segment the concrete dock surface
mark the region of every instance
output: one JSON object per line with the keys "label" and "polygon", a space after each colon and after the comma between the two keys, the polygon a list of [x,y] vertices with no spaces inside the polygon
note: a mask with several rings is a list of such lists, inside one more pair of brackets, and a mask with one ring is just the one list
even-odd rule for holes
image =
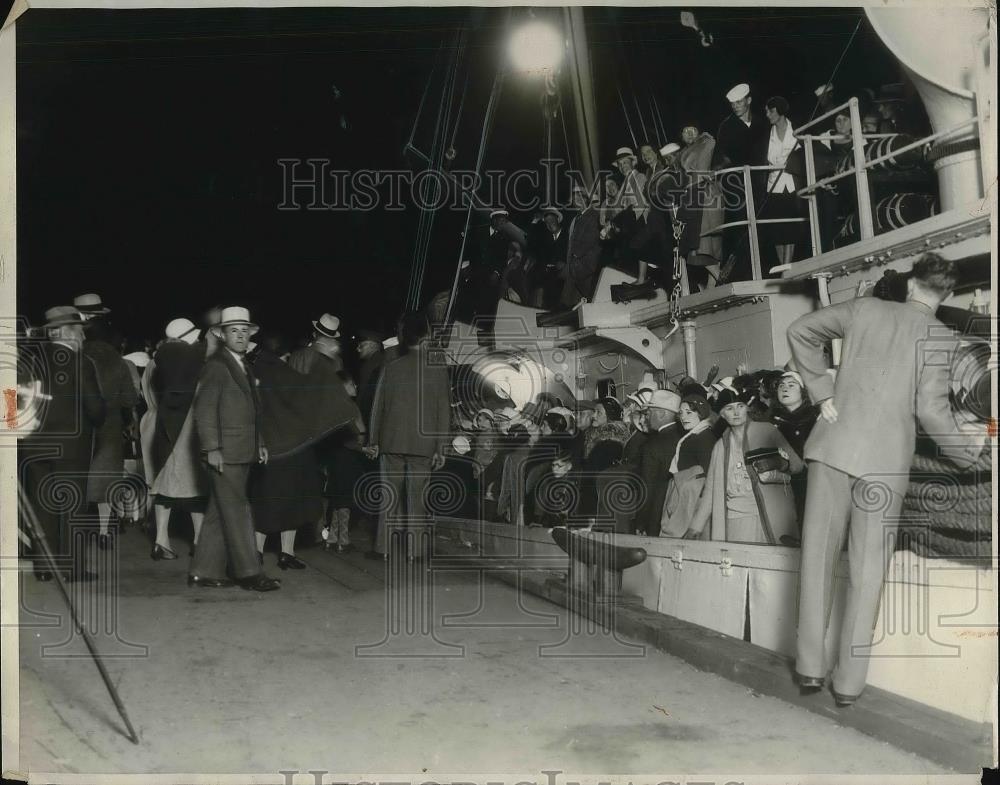
{"label": "concrete dock surface", "polygon": [[93,773],[277,773],[283,770],[346,772],[413,772],[425,781],[438,773],[556,771],[612,774],[663,773],[934,774],[948,769],[779,700],[761,695],[649,647],[615,637],[556,606],[475,571],[393,573],[411,588],[387,590],[386,565],[354,553],[338,555],[315,548],[299,551],[307,570],[279,572],[274,552],[265,554],[265,571],[284,580],[281,591],[259,594],[234,588],[187,588],[187,543],[175,541],[179,560],[152,562],[146,535],[135,528],[119,537],[103,572],[116,580],[73,586],[141,741],[132,745],[80,637],[72,635],[58,587],[23,574],[20,643],[21,766],[32,772]]}

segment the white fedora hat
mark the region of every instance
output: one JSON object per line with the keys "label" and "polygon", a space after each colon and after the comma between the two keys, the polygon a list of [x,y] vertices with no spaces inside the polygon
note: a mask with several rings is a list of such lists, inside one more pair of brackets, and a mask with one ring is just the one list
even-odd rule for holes
{"label": "white fedora hat", "polygon": [[740,83],[731,88],[726,94],[726,99],[731,102],[742,100],[749,96],[751,91],[750,86],[746,83]]}
{"label": "white fedora hat", "polygon": [[340,319],[328,313],[324,313],[319,319],[312,322],[315,331],[321,335],[332,338],[338,338],[341,336],[340,331]]}
{"label": "white fedora hat", "polygon": [[85,318],[110,313],[110,309],[105,307],[99,294],[89,293],[75,297],[73,301],[73,305]]}
{"label": "white fedora hat", "polygon": [[660,149],[660,155],[665,157],[674,153],[678,152],[681,148],[679,144],[672,142],[670,142]]}
{"label": "white fedora hat", "polygon": [[616,162],[622,158],[627,157],[631,159],[633,163],[637,161],[637,158],[634,152],[631,148],[626,146],[618,148],[615,154],[615,160]]}
{"label": "white fedora hat", "polygon": [[251,321],[250,317],[250,313],[248,309],[240,306],[229,306],[222,309],[220,321],[214,327],[221,328],[233,325],[247,325],[251,330],[251,334],[255,334],[259,330],[258,326]]}
{"label": "white fedora hat", "polygon": [[681,401],[680,397],[677,393],[667,390],[655,390],[652,394],[645,408],[652,408],[661,409],[674,412],[678,412]]}
{"label": "white fedora hat", "polygon": [[182,317],[174,319],[168,323],[165,329],[165,336],[169,339],[178,339],[190,344],[196,343],[198,336],[198,328],[191,320]]}

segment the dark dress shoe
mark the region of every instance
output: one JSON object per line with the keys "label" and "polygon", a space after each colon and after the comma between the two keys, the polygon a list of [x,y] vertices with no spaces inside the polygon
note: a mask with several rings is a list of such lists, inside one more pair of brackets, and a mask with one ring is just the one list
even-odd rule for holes
{"label": "dark dress shoe", "polygon": [[187,578],[187,583],[188,587],[219,588],[234,586],[233,581],[226,579],[208,578],[189,574]]}
{"label": "dark dress shoe", "polygon": [[825,683],[825,679],[821,677],[809,677],[796,674],[796,680],[799,686],[800,691],[800,695],[805,696],[815,694],[821,691]]}
{"label": "dark dress shoe", "polygon": [[276,565],[282,570],[293,569],[299,570],[304,569],[307,567],[306,563],[292,554],[281,552]]}
{"label": "dark dress shoe", "polygon": [[832,691],[836,706],[840,708],[847,708],[853,706],[859,696],[853,696],[845,695]]}
{"label": "dark dress shoe", "polygon": [[269,577],[263,574],[259,574],[248,578],[236,579],[236,583],[243,589],[261,592],[266,592],[281,589],[280,581]]}
{"label": "dark dress shoe", "polygon": [[51,582],[53,579],[53,574],[51,571],[43,570],[35,570],[34,575],[35,579],[40,582]]}
{"label": "dark dress shoe", "polygon": [[68,582],[91,582],[97,580],[98,576],[97,574],[89,571],[84,570],[82,571],[77,571],[71,572],[67,579]]}
{"label": "dark dress shoe", "polygon": [[178,558],[177,554],[171,550],[155,543],[151,552],[151,557],[154,561],[165,560],[174,560]]}

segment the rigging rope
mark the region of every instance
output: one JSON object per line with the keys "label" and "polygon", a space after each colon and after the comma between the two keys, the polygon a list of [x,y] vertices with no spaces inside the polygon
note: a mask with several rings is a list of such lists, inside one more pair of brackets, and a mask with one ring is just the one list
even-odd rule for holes
{"label": "rigging rope", "polygon": [[[433,204],[439,194],[434,190],[442,188],[439,178],[423,180],[421,196],[424,200],[419,221],[406,303],[408,309],[415,309],[419,303],[427,257],[429,252],[433,226],[436,210],[426,209],[428,200]],[[464,26],[456,33],[456,42],[453,48],[441,99],[430,155],[430,170],[434,172],[441,171],[445,151],[459,64],[465,48],[466,30]]]}
{"label": "rigging rope", "polygon": [[[482,168],[489,136],[493,123],[496,108],[503,85],[504,73],[502,69],[497,72],[485,112],[474,173],[476,180]],[[469,201],[461,243],[444,322],[445,328],[451,324],[451,317],[461,276],[462,264],[466,248],[474,203],[474,194],[468,197]]]}

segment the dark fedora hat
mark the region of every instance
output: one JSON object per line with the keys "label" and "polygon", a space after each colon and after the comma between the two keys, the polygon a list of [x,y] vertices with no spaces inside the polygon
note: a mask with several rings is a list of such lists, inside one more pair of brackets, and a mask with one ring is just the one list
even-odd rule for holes
{"label": "dark fedora hat", "polygon": [[889,103],[902,103],[905,99],[904,87],[903,83],[892,83],[881,86],[874,100],[874,104]]}

